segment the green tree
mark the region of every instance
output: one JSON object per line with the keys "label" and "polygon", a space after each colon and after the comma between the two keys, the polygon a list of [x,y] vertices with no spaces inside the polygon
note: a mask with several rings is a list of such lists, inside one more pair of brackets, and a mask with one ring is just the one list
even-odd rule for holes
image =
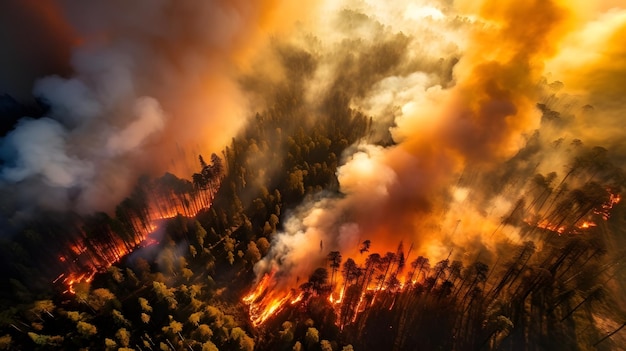
{"label": "green tree", "polygon": [[198,326],[200,321],[204,314],[203,312],[197,312],[193,313],[189,316],[188,321],[191,324],[197,327]]}
{"label": "green tree", "polygon": [[153,310],[148,301],[148,300],[142,297],[139,297],[138,300],[140,304],[142,311],[147,312],[152,312],[152,310]]}
{"label": "green tree", "polygon": [[78,333],[88,338],[97,334],[97,327],[92,324],[86,322],[80,321],[77,324],[77,329]]}
{"label": "green tree", "polygon": [[0,337],[0,350],[9,350],[11,346],[12,342],[12,339],[11,335],[7,334],[5,335]]}
{"label": "green tree", "polygon": [[247,335],[240,327],[236,327],[231,329],[230,334],[230,338],[238,345],[238,349],[242,351],[254,351],[254,340]]}
{"label": "green tree", "polygon": [[316,328],[312,327],[309,327],[306,332],[305,337],[305,343],[307,347],[308,350],[312,349],[319,341],[319,332]]}
{"label": "green tree", "polygon": [[212,342],[211,341],[207,341],[202,344],[202,351],[219,351],[219,350],[216,345]]}
{"label": "green tree", "polygon": [[289,345],[293,342],[294,336],[294,328],[293,323],[292,323],[288,321],[284,321],[282,325],[282,330],[280,331],[279,332],[281,344],[287,346],[285,345]]}
{"label": "green tree", "polygon": [[88,299],[88,303],[94,310],[98,311],[105,307],[105,305],[116,298],[114,294],[107,289],[103,288],[99,288],[92,291],[89,295]]}
{"label": "green tree", "polygon": [[213,332],[210,327],[206,324],[199,324],[195,332],[197,340],[204,342],[207,342],[213,336]]}
{"label": "green tree", "polygon": [[119,325],[125,326],[129,326],[131,325],[130,321],[125,318],[121,312],[115,309],[113,309],[112,314],[114,321]]}
{"label": "green tree", "polygon": [[254,241],[250,241],[247,246],[245,257],[246,260],[253,264],[257,262],[261,259],[261,254],[259,250],[259,249]]}
{"label": "green tree", "polygon": [[182,331],[183,327],[182,323],[179,322],[173,319],[171,319],[170,324],[162,328],[162,331],[166,333],[170,333],[170,334],[174,335]]}
{"label": "green tree", "polygon": [[264,237],[262,237],[257,240],[256,245],[261,255],[264,256],[268,253],[270,248],[270,244],[268,240]]}
{"label": "green tree", "polygon": [[114,340],[107,338],[105,338],[105,346],[106,350],[113,350],[117,349],[117,344]]}
{"label": "green tree", "polygon": [[331,344],[328,340],[322,340],[321,339],[320,344],[321,351],[333,351]]}
{"label": "green tree", "polygon": [[119,328],[115,335],[120,344],[124,347],[128,346],[130,342],[130,337],[131,335],[129,331],[125,328]]}

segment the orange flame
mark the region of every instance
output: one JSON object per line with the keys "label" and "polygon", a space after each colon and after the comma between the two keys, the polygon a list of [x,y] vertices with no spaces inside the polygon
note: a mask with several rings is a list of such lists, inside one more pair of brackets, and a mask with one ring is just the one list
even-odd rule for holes
{"label": "orange flame", "polygon": [[549,222],[547,219],[543,219],[543,220],[536,224],[536,227],[544,229],[558,233],[559,235],[564,233],[565,229],[566,229],[565,226],[558,226]]}
{"label": "orange flame", "polygon": [[583,221],[579,226],[578,224],[578,228],[583,229],[587,229],[591,227],[596,227],[597,225],[596,223],[589,221]]}
{"label": "orange flame", "polygon": [[[152,210],[149,218],[153,218],[150,223],[146,225],[142,231],[140,231],[134,243],[134,247],[130,246],[121,239],[113,239],[114,247],[104,247],[94,246],[95,251],[101,259],[91,258],[86,267],[80,272],[69,271],[63,282],[67,288],[64,292],[75,294],[74,285],[83,282],[91,282],[96,273],[103,272],[133,250],[137,246],[152,246],[160,242],[151,236],[158,228],[157,224],[159,221],[173,218],[177,216],[181,213],[189,213],[184,211],[180,205],[166,209]],[[82,242],[72,244],[69,248],[73,253],[77,257],[87,252],[86,245]],[[67,258],[61,255],[58,259],[62,262],[66,262]],[[191,214],[195,216],[197,212]],[[58,277],[54,282],[58,282]],[[140,224],[136,227],[141,228]]]}
{"label": "orange flame", "polygon": [[[158,228],[158,222],[181,215],[188,217],[194,217],[202,210],[210,207],[213,197],[220,187],[221,178],[215,181],[209,189],[183,194],[176,194],[172,191],[159,193],[160,192],[148,191],[148,205],[146,218],[140,218],[131,214],[125,219],[132,228],[135,235],[133,242],[126,241],[120,237],[113,235],[105,242],[91,241],[87,242],[86,236],[70,244],[66,255],[59,255],[59,262],[69,263],[63,282],[67,287],[66,292],[74,293],[74,284],[81,282],[90,282],[96,273],[104,271],[117,262],[136,248],[158,244],[158,241],[151,236]],[[54,284],[60,279],[58,278],[54,280]]]}
{"label": "orange flame", "polygon": [[304,295],[303,291],[296,295],[296,291],[292,289],[288,291],[284,291],[276,290],[275,281],[273,280],[274,272],[267,274],[266,273],[256,286],[254,290],[252,291],[242,299],[245,304],[249,305],[249,313],[252,324],[256,327],[262,324],[277,313],[283,310],[288,303],[294,305],[302,301]]}
{"label": "orange flame", "polygon": [[599,209],[594,210],[594,213],[601,216],[604,220],[608,220],[610,217],[610,213],[613,207],[621,201],[621,195],[612,193],[609,190],[609,197],[608,201],[603,204],[602,205]]}

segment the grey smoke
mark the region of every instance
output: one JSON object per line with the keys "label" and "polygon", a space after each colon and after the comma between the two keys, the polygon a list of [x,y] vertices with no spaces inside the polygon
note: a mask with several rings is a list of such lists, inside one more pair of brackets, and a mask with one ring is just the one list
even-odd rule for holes
{"label": "grey smoke", "polygon": [[[189,176],[191,170],[176,145],[181,145],[187,157],[197,161],[197,153],[218,152],[228,142],[244,121],[247,112],[245,101],[238,89],[236,81],[237,61],[245,58],[244,51],[259,40],[260,23],[268,18],[267,12],[274,9],[262,1],[215,1],[203,2],[172,0],[144,1],[109,1],[89,2],[70,0],[57,0],[48,5],[59,9],[82,42],[72,50],[70,63],[72,74],[44,76],[35,82],[32,93],[51,108],[41,120],[25,117],[0,142],[0,190],[3,194],[2,202],[8,216],[29,212],[33,209],[75,210],[80,212],[109,211],[129,193],[137,178],[143,174],[158,175],[166,170],[175,172],[180,176]],[[44,36],[45,26],[34,26],[35,35]]]}

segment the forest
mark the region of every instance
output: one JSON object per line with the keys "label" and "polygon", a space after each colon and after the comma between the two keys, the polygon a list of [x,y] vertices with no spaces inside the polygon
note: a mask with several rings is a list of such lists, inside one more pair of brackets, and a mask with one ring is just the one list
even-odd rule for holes
{"label": "forest", "polygon": [[[492,200],[502,195],[515,201],[494,230],[477,229],[482,239],[501,238],[494,244],[475,244],[476,250],[455,245],[452,238],[465,235],[462,228],[446,233],[446,253],[435,257],[412,241],[422,235],[407,227],[391,250],[381,237],[360,237],[357,248],[346,253],[326,242],[311,239],[305,243],[324,257],[307,276],[285,277],[285,271],[259,271],[259,263],[271,255],[299,205],[325,199],[342,199],[350,195],[342,191],[339,170],[357,145],[364,141],[383,149],[397,146],[389,131],[394,121],[377,121],[353,104],[354,98],[364,96],[364,88],[400,66],[408,39],[401,32],[375,45],[356,40],[341,54],[342,68],[313,103],[306,88],[322,59],[317,53],[280,42],[272,48],[288,80],[268,83],[264,76],[243,76],[240,86],[270,102],[250,116],[248,123],[224,149],[208,155],[197,155],[196,172],[183,179],[171,173],[138,179],[132,193],[111,211],[89,214],[46,211],[24,225],[14,225],[15,235],[0,237],[1,288],[0,293],[0,350],[304,350],[308,351],[401,350],[618,350],[626,346],[626,298],[625,249],[626,205],[622,200],[626,179],[618,157],[602,145],[588,145],[578,138],[561,138],[550,142],[550,148],[566,156],[566,168],[541,174],[534,158],[543,151],[546,130],[567,122],[567,116],[551,108],[553,95],[536,102],[542,125],[525,139],[523,147],[499,166],[487,169],[478,164],[466,164],[454,187],[482,189],[469,198],[486,212]],[[443,86],[449,82],[455,59],[420,63],[441,74]],[[453,188],[441,195],[447,211],[453,205]],[[516,241],[502,233],[516,232]]]}

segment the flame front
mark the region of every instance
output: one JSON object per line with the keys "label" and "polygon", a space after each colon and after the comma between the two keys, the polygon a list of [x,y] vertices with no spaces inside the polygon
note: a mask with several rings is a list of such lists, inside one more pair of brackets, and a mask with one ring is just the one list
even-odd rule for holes
{"label": "flame front", "polygon": [[179,203],[175,202],[177,196],[172,193],[155,197],[149,201],[148,211],[144,219],[136,216],[130,216],[126,218],[135,233],[133,240],[129,242],[118,236],[111,235],[109,241],[89,241],[91,250],[87,249],[87,239],[86,235],[69,246],[68,251],[58,257],[60,262],[69,264],[67,271],[56,278],[52,283],[62,282],[66,287],[65,292],[75,294],[74,284],[84,282],[91,283],[96,273],[103,272],[138,247],[145,247],[160,243],[153,235],[157,231],[159,222],[173,218],[179,215],[183,215],[187,217],[195,217],[200,210],[209,207],[215,191],[220,187],[217,181],[213,188],[203,193],[203,200],[200,200],[200,193],[184,195],[186,200]]}
{"label": "flame front", "polygon": [[282,291],[276,288],[276,282],[274,279],[274,271],[268,274],[265,274],[256,286],[254,290],[242,298],[243,302],[249,306],[250,322],[256,327],[264,323],[270,318],[285,308],[289,304],[294,305],[302,301],[304,294],[303,292],[296,294],[295,290]]}

